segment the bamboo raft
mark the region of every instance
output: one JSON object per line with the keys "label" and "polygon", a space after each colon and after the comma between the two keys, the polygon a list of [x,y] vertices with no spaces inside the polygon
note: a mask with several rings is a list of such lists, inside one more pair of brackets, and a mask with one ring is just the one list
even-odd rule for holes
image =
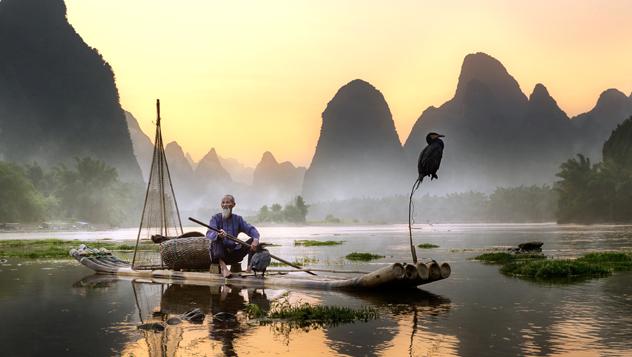
{"label": "bamboo raft", "polygon": [[[328,290],[365,290],[387,288],[412,288],[450,277],[451,271],[449,264],[444,262],[440,264],[434,261],[427,263],[420,262],[415,265],[403,263],[393,263],[372,272],[366,273],[358,277],[349,278],[320,276],[307,278],[290,276],[290,271],[278,271],[268,274],[264,278],[255,277],[251,274],[234,274],[230,278],[225,278],[220,274],[195,271],[179,271],[166,269],[138,270],[132,269],[131,264],[118,258],[105,249],[92,249],[82,245],[77,249],[70,249],[70,255],[83,265],[100,274],[107,274],[151,280],[167,280],[183,284],[229,284],[257,288],[283,287]],[[309,269],[314,272],[318,269]]]}

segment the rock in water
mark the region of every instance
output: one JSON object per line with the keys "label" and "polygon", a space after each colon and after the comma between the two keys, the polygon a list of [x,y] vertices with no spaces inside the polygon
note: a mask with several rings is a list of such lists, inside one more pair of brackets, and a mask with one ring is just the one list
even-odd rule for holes
{"label": "rock in water", "polygon": [[234,314],[226,312],[220,312],[214,315],[213,314],[213,319],[216,320],[223,322],[226,321],[235,320],[236,318],[236,316]]}
{"label": "rock in water", "polygon": [[170,318],[165,322],[169,325],[177,325],[181,323],[182,322],[181,319],[180,319],[176,317],[171,317],[173,318]]}
{"label": "rock in water", "polygon": [[146,323],[138,326],[137,328],[141,330],[159,332],[161,332],[165,330],[165,328],[162,324],[153,322],[155,323]]}
{"label": "rock in water", "polygon": [[531,241],[533,242],[527,242],[519,244],[518,247],[520,252],[541,252],[542,250],[541,248],[543,244],[543,242],[535,241]]}
{"label": "rock in water", "polygon": [[189,311],[181,315],[182,319],[189,321],[193,323],[202,323],[205,317],[205,315],[201,309],[200,308],[196,308],[194,309]]}

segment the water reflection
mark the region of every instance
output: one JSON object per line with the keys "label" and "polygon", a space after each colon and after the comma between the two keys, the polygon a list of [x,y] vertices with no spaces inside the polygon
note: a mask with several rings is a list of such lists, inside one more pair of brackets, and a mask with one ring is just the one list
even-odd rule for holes
{"label": "water reflection", "polygon": [[[593,250],[632,248],[632,227],[606,226],[504,225],[428,226],[423,225],[417,236],[419,241],[437,244],[440,248],[422,252],[424,256],[451,262],[453,274],[449,279],[423,286],[424,290],[407,293],[354,294],[314,291],[291,292],[284,298],[318,304],[354,307],[373,306],[383,311],[380,320],[308,330],[261,325],[246,318],[241,311],[247,303],[269,304],[283,295],[281,290],[246,290],[239,287],[182,287],[178,285],[114,279],[107,276],[93,276],[77,281],[90,271],[74,262],[28,262],[11,259],[0,265],[0,315],[3,319],[0,335],[1,356],[78,355],[173,356],[234,354],[239,355],[371,355],[404,356],[441,355],[484,356],[539,355],[631,355],[632,338],[632,272],[617,273],[607,278],[591,280],[571,285],[544,285],[503,276],[496,266],[487,266],[470,260],[480,250],[495,246],[514,246],[527,240],[542,240],[547,254],[577,256]],[[273,252],[290,260],[306,256],[318,258],[323,267],[358,270],[374,270],[382,264],[409,259],[407,227],[380,227],[319,228],[311,227],[296,230],[292,227],[270,228],[269,241],[280,244]],[[139,331],[136,327],[144,322],[162,322],[198,306],[208,314],[202,324],[167,325],[164,332]],[[307,236],[318,233],[317,240],[346,240],[343,245],[335,247],[294,247],[297,232]],[[380,252],[388,258],[367,264],[350,263],[339,258],[353,251]],[[235,320],[225,315],[218,321],[211,316],[219,312],[235,313]]]}
{"label": "water reflection", "polygon": [[[287,292],[282,290],[242,288],[238,286],[203,286],[170,284],[160,284],[131,280],[131,287],[137,308],[139,323],[144,324],[157,322],[165,326],[164,331],[147,331],[134,329],[134,324],[124,323],[117,327],[117,331],[137,337],[122,350],[122,355],[171,356],[197,354],[203,355],[216,354],[229,356],[258,352],[268,354],[302,351],[304,355],[365,355],[370,356],[394,353],[410,355],[418,355],[420,341],[427,345],[429,341],[446,339],[423,330],[424,338],[418,336],[422,319],[449,313],[451,303],[448,298],[420,290],[414,289],[399,293],[379,293]],[[319,326],[301,327],[281,322],[260,325],[258,321],[248,319],[244,311],[247,304],[256,304],[264,310],[270,310],[273,301],[286,300],[292,304],[301,302],[352,307],[373,306],[381,310],[381,318],[372,321],[334,326]],[[86,289],[98,289],[118,283],[118,278],[101,275],[94,275],[75,282],[74,287]],[[181,315],[197,307],[207,315],[201,325],[185,322],[175,325],[165,323],[171,318]],[[424,349],[431,350],[437,347],[429,345]]]}
{"label": "water reflection", "polygon": [[[571,286],[544,286],[500,276],[494,268],[471,263],[469,274],[475,283],[461,280],[442,285],[445,295],[416,290],[378,294],[306,291],[287,293],[281,290],[244,289],[238,286],[199,286],[120,281],[112,277],[95,275],[74,284],[79,290],[94,290],[112,289],[121,284],[128,286],[136,300],[136,320],[115,324],[115,330],[127,336],[128,343],[120,350],[121,355],[148,356],[276,354],[327,355],[406,355],[410,356],[433,355],[534,355],[585,354],[624,355],[629,350],[632,337],[632,287],[629,283],[632,274],[626,273]],[[244,307],[250,302],[267,309],[278,299],[287,299],[293,303],[300,302],[353,307],[372,306],[381,310],[381,318],[367,322],[319,328],[302,328],[280,323],[262,326],[245,316]],[[207,315],[202,324],[183,323],[175,326],[165,325],[165,331],[141,331],[135,328],[139,323],[162,322],[192,309],[199,308]]]}

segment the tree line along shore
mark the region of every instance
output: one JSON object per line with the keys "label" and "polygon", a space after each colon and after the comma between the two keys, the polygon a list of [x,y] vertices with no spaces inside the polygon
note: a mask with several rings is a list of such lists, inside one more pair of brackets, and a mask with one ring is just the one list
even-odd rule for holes
{"label": "tree line along shore", "polygon": [[[557,174],[559,180],[551,185],[498,188],[490,194],[473,191],[436,196],[427,195],[415,200],[417,223],[466,222],[492,222],[507,223],[548,222],[588,224],[597,223],[632,223],[632,117],[617,126],[603,146],[603,161],[592,164],[589,159],[581,154],[562,163]],[[12,223],[34,223],[54,220],[70,222],[86,222],[93,225],[122,226],[136,226],[145,188],[140,184],[132,184],[120,180],[116,169],[90,157],[75,158],[72,166],[61,164],[45,169],[35,163],[23,165],[0,160],[0,229],[12,229]],[[292,223],[296,224],[315,223],[339,224],[368,223],[378,224],[403,223],[406,215],[403,195],[380,198],[361,198],[307,204],[300,195],[283,206],[279,203],[263,206],[249,218],[258,223]]]}

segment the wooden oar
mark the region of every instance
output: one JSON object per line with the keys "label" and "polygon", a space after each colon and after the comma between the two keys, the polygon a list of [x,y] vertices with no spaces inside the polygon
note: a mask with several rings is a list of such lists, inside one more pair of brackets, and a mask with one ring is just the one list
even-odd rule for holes
{"label": "wooden oar", "polygon": [[[294,268],[305,272],[315,276],[318,275],[314,273],[301,267],[291,263],[274,255],[270,254],[270,257]],[[234,242],[246,247],[250,248],[252,247],[248,244],[227,233],[224,238],[228,239]],[[189,216],[189,220],[205,227],[218,233],[222,232],[219,229],[212,227],[194,218],[190,217]]]}

